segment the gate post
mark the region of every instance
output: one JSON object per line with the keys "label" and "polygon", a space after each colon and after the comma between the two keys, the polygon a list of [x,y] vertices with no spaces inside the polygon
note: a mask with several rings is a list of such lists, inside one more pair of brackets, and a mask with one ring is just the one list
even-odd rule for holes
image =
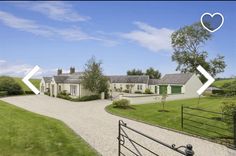
{"label": "gate post", "polygon": [[183,105],[181,105],[181,127],[183,130]]}
{"label": "gate post", "polygon": [[186,145],[185,154],[187,156],[193,156],[194,155],[194,151],[191,149],[193,148],[191,144],[187,144],[189,145]]}
{"label": "gate post", "polygon": [[233,133],[234,141],[234,147],[236,147],[236,111],[234,111],[233,114],[233,132],[234,134]]}
{"label": "gate post", "polygon": [[120,145],[120,131],[121,125],[121,121],[119,119],[118,130],[118,156],[120,156],[120,151],[121,153],[120,148],[121,150]]}

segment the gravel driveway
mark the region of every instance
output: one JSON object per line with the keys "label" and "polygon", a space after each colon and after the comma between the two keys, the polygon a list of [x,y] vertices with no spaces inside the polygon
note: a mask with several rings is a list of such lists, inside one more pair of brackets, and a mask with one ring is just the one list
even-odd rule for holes
{"label": "gravel driveway", "polygon": [[[176,144],[176,146],[184,145],[188,144],[192,144],[195,152],[195,156],[231,156],[236,155],[236,151],[228,149],[224,146],[200,139],[181,134],[156,127],[137,122],[112,115],[108,113],[104,110],[105,106],[111,103],[111,101],[103,100],[94,101],[90,102],[72,102],[56,98],[54,98],[42,95],[35,96],[26,96],[12,97],[2,98],[1,100],[8,102],[17,106],[33,112],[55,118],[60,120],[64,122],[71,128],[79,135],[83,138],[100,153],[105,156],[117,156],[117,152],[118,120],[121,119],[125,122],[130,126],[144,133],[156,138],[169,144]],[[151,148],[156,151],[163,156],[175,156],[180,155],[162,146],[145,139],[129,133],[129,135],[134,137],[140,143]]]}

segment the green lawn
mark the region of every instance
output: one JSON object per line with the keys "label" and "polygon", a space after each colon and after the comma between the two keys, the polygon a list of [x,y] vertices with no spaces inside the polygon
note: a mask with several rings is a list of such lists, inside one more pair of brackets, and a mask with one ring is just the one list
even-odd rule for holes
{"label": "green lawn", "polygon": [[[201,118],[185,115],[186,118],[194,120],[222,128],[227,130],[210,128],[206,125],[199,124],[195,123],[196,127],[185,126],[184,130],[181,127],[181,105],[202,108],[213,111],[217,111],[217,112],[221,111],[221,106],[223,101],[235,101],[236,103],[236,98],[227,98],[207,97],[201,99],[198,105],[198,99],[192,99],[182,100],[170,101],[166,103],[165,108],[168,112],[159,112],[162,110],[162,106],[160,103],[156,103],[137,105],[132,105],[133,109],[123,109],[115,108],[111,105],[107,106],[106,110],[111,113],[117,115],[121,116],[140,121],[154,125],[165,127],[176,130],[198,135],[200,136],[219,140],[219,137],[223,137],[215,132],[209,132],[203,129],[213,130],[217,130],[215,131],[222,133],[226,137],[232,137],[232,133],[226,131],[229,130],[228,126],[224,123],[220,121],[214,120],[206,120]],[[217,119],[221,118],[221,115],[212,115],[208,113],[189,110],[184,111],[188,113],[193,113],[197,115],[200,115],[214,119]],[[189,121],[185,120],[185,125],[189,124]]]}
{"label": "green lawn", "polygon": [[[31,91],[24,83],[22,80],[22,78],[17,77],[13,77],[16,82],[21,86],[24,91]],[[30,79],[30,81],[35,87],[39,89],[40,83],[40,79]]]}
{"label": "green lawn", "polygon": [[6,103],[0,100],[0,155],[7,156],[94,156],[99,154],[87,144],[83,139],[78,136],[69,128],[63,123],[55,119],[35,114],[16,107]]}
{"label": "green lawn", "polygon": [[213,86],[221,88],[225,83],[227,83],[235,81],[236,79],[225,79],[223,80],[217,80],[211,85]]}

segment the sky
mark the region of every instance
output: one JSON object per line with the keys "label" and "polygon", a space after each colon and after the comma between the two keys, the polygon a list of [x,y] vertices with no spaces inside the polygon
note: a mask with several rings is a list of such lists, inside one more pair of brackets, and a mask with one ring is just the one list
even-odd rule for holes
{"label": "sky", "polygon": [[236,17],[236,2],[141,2],[64,2],[60,1],[56,2],[0,2],[0,75],[23,76],[28,72],[37,64],[41,69],[35,76],[51,75],[54,74],[58,68],[62,68],[65,73],[71,66],[75,67],[77,71],[83,71],[85,62],[93,56],[102,61],[103,70],[106,75],[117,75],[126,74],[127,70],[135,68],[144,70],[150,67],[158,69],[163,75],[169,73],[177,73],[176,69],[177,64],[170,59],[173,52],[170,41],[170,37],[172,33],[180,28],[200,21],[201,15],[206,12],[212,13],[219,12],[224,16],[224,24],[218,31],[214,32],[211,40],[206,42],[206,44],[201,48],[209,53],[209,59],[213,58],[219,54],[224,55],[227,66],[224,73],[217,75],[217,77],[229,77],[236,74],[235,65],[236,67]]}

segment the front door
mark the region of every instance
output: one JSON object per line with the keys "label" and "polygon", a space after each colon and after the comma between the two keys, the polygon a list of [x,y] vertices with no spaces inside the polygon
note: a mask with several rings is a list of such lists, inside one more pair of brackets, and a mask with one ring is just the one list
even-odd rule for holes
{"label": "front door", "polygon": [[157,91],[158,87],[156,85],[155,87],[155,92],[157,95]]}

